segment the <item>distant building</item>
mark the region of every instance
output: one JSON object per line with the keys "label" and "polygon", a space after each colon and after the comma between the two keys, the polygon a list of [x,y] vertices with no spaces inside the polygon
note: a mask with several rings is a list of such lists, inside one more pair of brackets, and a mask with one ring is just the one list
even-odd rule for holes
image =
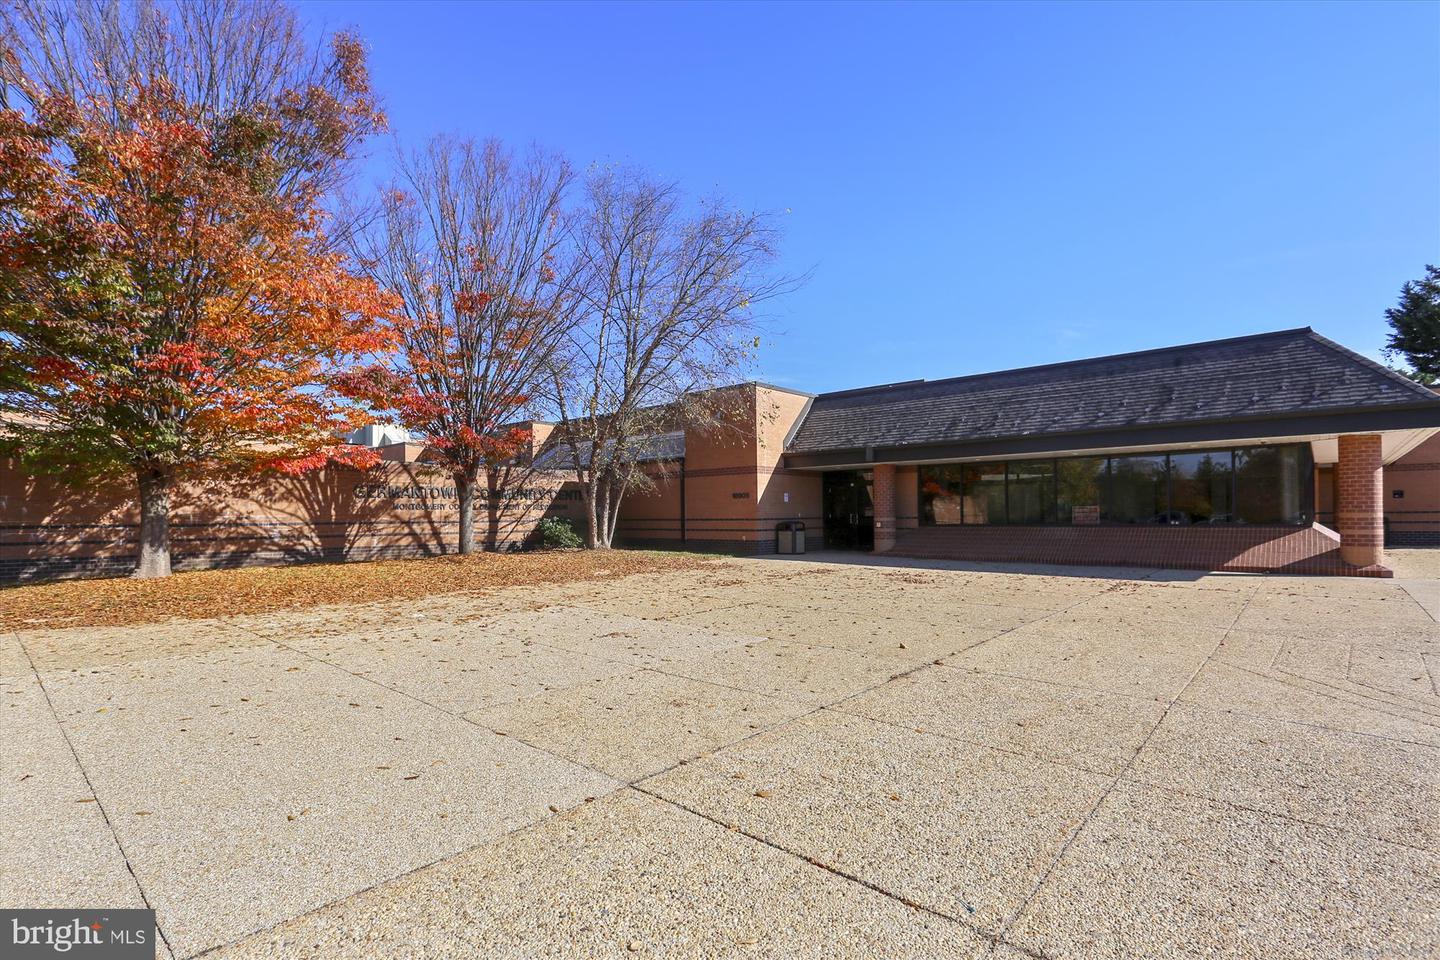
{"label": "distant building", "polygon": [[409,431],[404,427],[397,424],[377,423],[362,427],[347,434],[345,438],[348,443],[371,447],[380,447],[413,442]]}

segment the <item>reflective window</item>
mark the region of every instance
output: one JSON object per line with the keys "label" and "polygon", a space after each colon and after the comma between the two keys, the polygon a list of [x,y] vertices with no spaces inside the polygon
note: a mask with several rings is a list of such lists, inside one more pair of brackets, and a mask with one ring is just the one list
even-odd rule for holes
{"label": "reflective window", "polygon": [[1002,524],[1006,522],[1005,477],[1005,463],[995,463],[961,464],[963,501],[963,523],[969,525],[981,525]]}
{"label": "reflective window", "polygon": [[1008,462],[1007,516],[1010,523],[1031,524],[1053,522],[1055,509],[1054,462],[1049,460],[1025,460]]}
{"label": "reflective window", "polygon": [[1107,460],[1103,458],[1070,458],[1056,461],[1057,518],[1060,523],[1074,523],[1091,524],[1099,522],[1103,502],[1102,498],[1107,472]]}
{"label": "reflective window", "polygon": [[1240,522],[1256,524],[1296,524],[1309,522],[1311,507],[1308,501],[1310,461],[1307,448],[1296,445],[1245,448],[1235,451],[1235,514]]}
{"label": "reflective window", "polygon": [[1170,512],[1174,523],[1227,523],[1233,521],[1231,498],[1232,479],[1231,470],[1231,450],[1175,454],[1170,456]]}
{"label": "reflective window", "polygon": [[1278,446],[1135,455],[922,466],[918,469],[920,522],[927,525],[990,524],[1093,524],[1098,522],[1179,525],[1241,522],[1255,524],[1301,524],[1311,522],[1313,463],[1306,443]]}
{"label": "reflective window", "polygon": [[919,496],[921,523],[935,525],[957,525],[961,523],[961,470],[955,466],[920,466],[919,473],[920,490]]}
{"label": "reflective window", "polygon": [[1105,518],[1111,522],[1122,523],[1169,523],[1172,519],[1167,512],[1166,458],[1162,456],[1127,456],[1110,458],[1110,488]]}

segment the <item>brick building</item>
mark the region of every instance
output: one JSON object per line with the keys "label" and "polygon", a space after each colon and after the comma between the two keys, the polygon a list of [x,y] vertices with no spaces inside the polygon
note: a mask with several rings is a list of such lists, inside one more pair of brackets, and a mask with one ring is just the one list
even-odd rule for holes
{"label": "brick building", "polygon": [[[1440,396],[1304,328],[1254,336],[936,381],[916,381],[813,395],[760,383],[741,384],[743,412],[728,430],[667,433],[647,446],[653,489],[625,500],[617,533],[624,544],[750,553],[773,552],[778,522],[803,521],[810,545],[924,557],[1384,576],[1383,543],[1440,545]],[[177,567],[434,554],[452,549],[456,521],[453,489],[413,444],[386,448],[392,461],[366,475],[335,469],[304,478],[192,489],[177,499],[173,523]],[[75,491],[12,470],[0,474],[0,574],[7,579],[127,571],[134,555],[135,517],[122,491]],[[552,425],[535,424],[535,471],[497,507],[501,547],[526,545],[542,515],[582,517],[565,451],[546,443]]]}
{"label": "brick building", "polygon": [[937,381],[915,381],[810,396],[756,383],[754,444],[732,452],[689,435],[666,484],[622,513],[621,532],[630,543],[675,543],[759,552],[773,550],[775,525],[782,520],[804,520],[811,544],[930,558],[1110,564],[1243,571],[1388,575],[1381,558],[1386,534],[1397,544],[1440,543],[1440,396],[1305,328],[1254,336]]}

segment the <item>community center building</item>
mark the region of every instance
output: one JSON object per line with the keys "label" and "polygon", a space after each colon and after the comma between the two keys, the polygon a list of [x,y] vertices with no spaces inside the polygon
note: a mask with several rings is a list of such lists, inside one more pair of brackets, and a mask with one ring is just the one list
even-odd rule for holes
{"label": "community center building", "polygon": [[[1146,566],[1210,570],[1385,576],[1384,543],[1440,544],[1440,395],[1311,331],[1300,329],[934,381],[920,380],[814,395],[761,383],[742,384],[744,413],[728,430],[678,431],[647,443],[652,489],[626,498],[617,531],[622,545],[774,553],[778,528],[803,524],[809,549],[855,550],[934,559]],[[453,484],[414,444],[382,447],[387,462],[367,473],[337,468],[306,477],[269,479],[244,489],[198,488],[178,498],[172,522],[176,568],[313,559],[359,559],[453,551],[457,521]],[[10,579],[125,571],[135,555],[135,516],[124,491],[75,491],[12,470],[2,475],[0,575]],[[497,493],[496,540],[504,548],[531,543],[540,517],[567,516],[583,527],[580,493],[566,455],[550,441],[554,425],[537,423],[524,486]]]}

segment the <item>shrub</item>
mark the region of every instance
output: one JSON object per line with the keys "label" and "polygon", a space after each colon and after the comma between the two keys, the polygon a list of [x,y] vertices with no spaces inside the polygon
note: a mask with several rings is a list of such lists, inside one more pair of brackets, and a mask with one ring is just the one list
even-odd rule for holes
{"label": "shrub", "polygon": [[583,540],[569,519],[556,517],[546,517],[541,520],[538,526],[538,530],[542,545],[547,548],[577,548],[583,546]]}

